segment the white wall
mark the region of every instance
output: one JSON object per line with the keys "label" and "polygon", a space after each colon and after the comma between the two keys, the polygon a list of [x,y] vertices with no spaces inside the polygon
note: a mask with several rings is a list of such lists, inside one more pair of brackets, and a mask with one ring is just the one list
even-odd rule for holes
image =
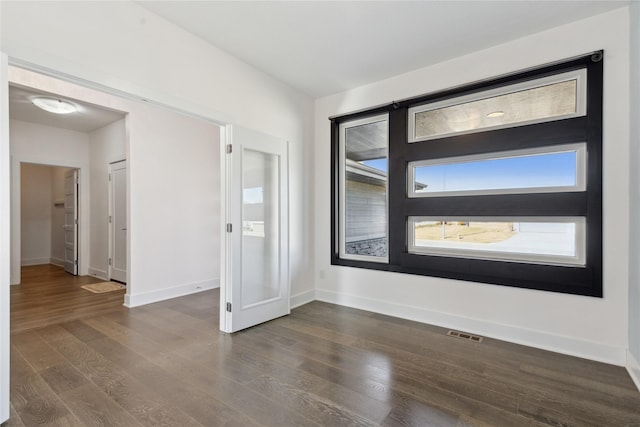
{"label": "white wall", "polygon": [[80,169],[79,200],[79,274],[86,275],[88,270],[89,250],[89,234],[87,225],[89,224],[89,134],[63,129],[15,120],[11,120],[10,132],[12,168],[11,173],[12,198],[11,203],[12,210],[11,283],[16,284],[20,283],[20,260],[17,254],[21,254],[21,245],[20,232],[21,228],[20,199],[20,163],[28,163],[76,168]]}
{"label": "white wall", "polygon": [[[316,296],[320,299],[440,325],[593,359],[624,365],[626,356],[628,299],[629,151],[629,10],[626,8],[560,27],[439,64],[322,99],[316,101],[315,156],[316,161],[315,186],[316,225],[315,232]],[[435,91],[587,53],[599,49],[605,49],[604,80],[604,298],[594,298],[419,276],[374,271],[330,265],[330,126],[328,117]]]}
{"label": "white wall", "polygon": [[126,120],[124,118],[101,128],[89,133],[90,181],[90,237],[90,253],[89,274],[108,280],[109,239],[108,233],[109,229],[108,218],[109,213],[108,196],[108,167],[110,163],[126,159]]}
{"label": "white wall", "polygon": [[[290,220],[290,265],[294,303],[311,299],[313,295],[312,225],[313,221],[312,198],[313,160],[311,155],[312,103],[311,99],[131,2],[2,2],[1,49],[14,60],[30,63],[145,98],[221,122],[237,124],[288,140],[290,144],[291,205]],[[156,270],[154,266],[175,263],[174,257],[156,260],[153,266],[146,264],[145,257],[158,233],[145,225],[147,218],[172,219],[172,215],[165,207],[173,204],[163,203],[161,212],[150,210],[157,205],[149,202],[149,196],[141,192],[149,185],[148,178],[172,163],[152,165],[154,145],[152,140],[143,141],[136,147],[134,132],[145,132],[144,128],[131,123],[129,167],[130,179],[130,226],[135,232],[131,236],[130,266],[142,262],[135,278],[148,289],[161,288],[166,281]],[[59,28],[73,28],[75,31],[59,31]],[[159,127],[157,122],[150,122],[150,127]],[[163,161],[169,161],[168,152]]]}
{"label": "white wall", "polygon": [[21,265],[36,265],[49,263],[51,256],[52,210],[52,167],[22,163],[21,169]]}
{"label": "white wall", "polygon": [[631,106],[630,112],[631,132],[631,153],[630,158],[631,174],[630,197],[631,210],[630,233],[630,266],[629,309],[629,350],[627,366],[639,389],[640,389],[640,265],[638,261],[640,257],[640,167],[640,116],[640,3],[632,2],[630,7],[631,15],[631,36],[630,40],[631,46],[631,64],[630,73],[632,77],[630,94]]}
{"label": "white wall", "polygon": [[130,210],[131,272],[129,284],[135,286],[135,293],[126,303],[132,306],[199,290],[219,286],[220,193],[219,170],[219,127],[203,121],[156,108],[142,106],[130,112],[130,149],[127,166],[131,184]]}

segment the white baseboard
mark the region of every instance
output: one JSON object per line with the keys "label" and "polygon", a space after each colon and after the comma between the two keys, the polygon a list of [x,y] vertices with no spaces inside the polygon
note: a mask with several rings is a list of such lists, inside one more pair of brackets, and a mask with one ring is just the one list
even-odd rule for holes
{"label": "white baseboard", "polygon": [[621,366],[625,366],[627,359],[626,349],[599,343],[527,329],[429,310],[417,307],[401,305],[384,301],[337,293],[336,292],[316,289],[315,296],[317,300],[360,309],[429,324],[473,333],[479,335],[569,355]]}
{"label": "white baseboard", "polygon": [[629,374],[640,392],[640,363],[628,349],[627,351],[627,363],[626,367]]}
{"label": "white baseboard", "polygon": [[52,258],[54,257],[50,258],[50,262],[49,263],[60,267],[64,267],[64,260],[59,258]]}
{"label": "white baseboard", "polygon": [[130,287],[127,287],[127,294],[125,295],[124,304],[127,307],[131,308],[157,302],[205,291],[217,288],[220,286],[220,279],[212,279],[207,281],[182,285],[144,293],[130,294]]}
{"label": "white baseboard", "polygon": [[21,259],[21,266],[29,266],[38,265],[49,264],[50,262],[50,258],[38,258],[24,259],[25,258]]}
{"label": "white baseboard", "polygon": [[290,297],[290,308],[293,309],[313,301],[315,300],[315,290],[310,290],[295,295]]}
{"label": "white baseboard", "polygon": [[88,272],[89,275],[99,278],[106,281],[108,280],[108,275],[107,271],[91,267],[89,267]]}

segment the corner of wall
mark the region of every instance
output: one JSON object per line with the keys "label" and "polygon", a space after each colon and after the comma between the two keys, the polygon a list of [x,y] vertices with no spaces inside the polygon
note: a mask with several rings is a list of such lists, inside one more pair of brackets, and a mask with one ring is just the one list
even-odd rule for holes
{"label": "corner of wall", "polygon": [[626,366],[628,373],[640,392],[640,363],[629,350],[627,353],[627,362]]}
{"label": "corner of wall", "polygon": [[290,301],[290,308],[293,309],[314,301],[316,299],[315,292],[315,288],[307,291],[296,294],[291,296]]}
{"label": "corner of wall", "polygon": [[88,267],[88,274],[106,281],[108,280],[108,275],[107,271],[92,267]]}

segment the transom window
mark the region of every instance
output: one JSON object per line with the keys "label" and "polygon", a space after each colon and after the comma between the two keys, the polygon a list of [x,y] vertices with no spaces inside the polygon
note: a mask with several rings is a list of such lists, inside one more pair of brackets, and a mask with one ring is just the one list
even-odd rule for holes
{"label": "transom window", "polygon": [[332,264],[594,296],[602,296],[602,51],[515,74],[393,103],[367,111],[332,118],[333,169],[332,178]]}
{"label": "transom window", "polygon": [[412,107],[409,111],[410,142],[424,141],[450,135],[474,132],[481,129],[489,130],[543,122],[586,115],[586,71],[581,69],[484,91],[440,101]]}
{"label": "transom window", "polygon": [[584,191],[586,183],[586,144],[580,143],[563,146],[542,147],[533,149],[499,152],[457,157],[408,162],[408,197],[424,197],[466,195]]}

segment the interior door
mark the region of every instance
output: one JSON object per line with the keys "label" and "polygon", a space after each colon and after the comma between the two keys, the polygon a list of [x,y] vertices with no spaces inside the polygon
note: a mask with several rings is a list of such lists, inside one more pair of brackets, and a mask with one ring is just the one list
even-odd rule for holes
{"label": "interior door", "polygon": [[127,216],[126,193],[126,160],[110,164],[110,208],[111,250],[109,264],[109,275],[110,279],[126,283],[127,264]]}
{"label": "interior door", "polygon": [[78,269],[78,246],[77,242],[78,230],[78,170],[74,169],[65,173],[65,179],[64,188],[65,192],[64,205],[65,214],[64,231],[65,257],[64,255],[64,270],[71,274],[77,275]]}
{"label": "interior door", "polygon": [[288,145],[286,141],[254,131],[234,126],[228,128],[227,139],[233,143],[226,150],[226,220],[225,281],[221,304],[221,330],[228,332],[234,332],[290,313],[288,259]]}

